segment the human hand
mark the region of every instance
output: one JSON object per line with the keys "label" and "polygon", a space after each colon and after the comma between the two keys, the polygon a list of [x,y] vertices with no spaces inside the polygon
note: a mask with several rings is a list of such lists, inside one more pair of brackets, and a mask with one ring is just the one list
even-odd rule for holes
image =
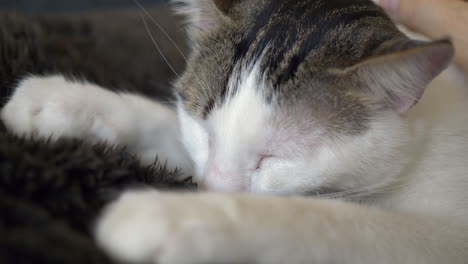
{"label": "human hand", "polygon": [[378,0],[378,2],[396,22],[401,23],[413,30],[421,33],[433,39],[438,39],[450,37],[456,48],[455,61],[468,73],[468,0]]}

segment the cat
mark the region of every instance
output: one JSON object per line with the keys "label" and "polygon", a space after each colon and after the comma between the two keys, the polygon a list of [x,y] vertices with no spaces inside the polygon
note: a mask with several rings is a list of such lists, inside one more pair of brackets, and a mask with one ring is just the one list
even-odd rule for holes
{"label": "cat", "polygon": [[[124,142],[149,155],[166,152],[169,166],[181,166],[187,174],[193,173],[202,189],[215,192],[185,193],[168,193],[151,190],[128,191],[105,209],[96,225],[95,234],[100,245],[118,260],[135,263],[465,263],[468,259],[468,115],[467,82],[463,73],[450,64],[454,51],[449,40],[427,42],[411,40],[398,30],[381,8],[368,0],[177,0],[177,10],[188,18],[190,40],[194,46],[185,71],[175,85],[177,101],[175,108],[132,94],[116,94],[92,84],[71,82],[61,76],[31,76],[19,82],[14,93],[1,112],[1,118],[11,130],[18,134],[33,136],[75,137],[118,144]],[[152,142],[153,133],[168,133],[167,142]]]}

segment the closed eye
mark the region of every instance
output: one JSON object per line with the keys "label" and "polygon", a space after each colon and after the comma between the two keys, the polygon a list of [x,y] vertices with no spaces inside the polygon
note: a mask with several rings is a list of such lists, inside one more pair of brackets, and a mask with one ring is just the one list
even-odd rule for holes
{"label": "closed eye", "polygon": [[260,157],[257,163],[255,171],[256,170],[257,170],[261,169],[263,162],[266,161],[266,160],[274,157],[273,155],[264,155],[260,156]]}

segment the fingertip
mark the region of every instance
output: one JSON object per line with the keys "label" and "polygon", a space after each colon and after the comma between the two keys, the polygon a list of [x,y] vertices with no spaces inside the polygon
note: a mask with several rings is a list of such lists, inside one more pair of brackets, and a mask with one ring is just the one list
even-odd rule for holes
{"label": "fingertip", "polygon": [[379,4],[387,13],[387,14],[393,18],[397,18],[398,17],[398,13],[400,2],[399,0],[376,0],[377,4]]}

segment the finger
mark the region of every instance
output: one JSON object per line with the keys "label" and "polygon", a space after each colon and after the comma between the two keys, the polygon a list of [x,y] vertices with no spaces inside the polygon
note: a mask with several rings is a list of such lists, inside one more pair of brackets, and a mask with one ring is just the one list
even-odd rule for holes
{"label": "finger", "polygon": [[405,25],[414,31],[420,32],[433,39],[438,39],[450,37],[455,44],[456,52],[455,56],[458,63],[468,71],[468,51],[465,51],[468,41],[468,1],[464,0],[379,0],[378,2],[394,20]]}
{"label": "finger", "polygon": [[399,22],[404,24],[412,29],[425,34],[431,37],[436,38],[447,36],[447,32],[450,32],[453,27],[457,27],[467,21],[468,4],[463,1],[457,0],[380,0],[379,3],[388,13],[392,18]]}

